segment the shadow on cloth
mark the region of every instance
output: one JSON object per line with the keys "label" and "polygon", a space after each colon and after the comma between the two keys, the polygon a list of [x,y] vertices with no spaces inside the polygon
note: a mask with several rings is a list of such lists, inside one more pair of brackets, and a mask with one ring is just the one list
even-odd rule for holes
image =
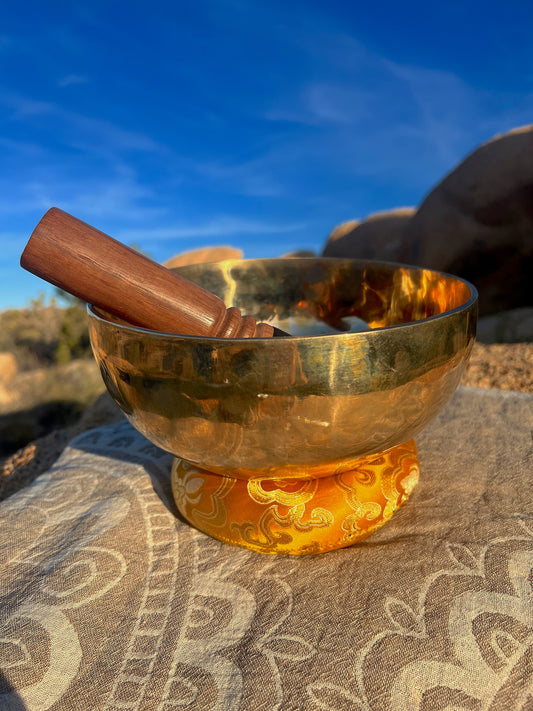
{"label": "shadow on cloth", "polygon": [[28,708],[21,697],[17,692],[1,670],[0,671],[0,711],[27,711]]}
{"label": "shadow on cloth", "polygon": [[44,436],[55,430],[69,426],[76,422],[82,416],[83,408],[80,402],[59,400],[40,404],[28,409],[8,413],[0,415],[0,457],[6,457],[36,439]]}
{"label": "shadow on cloth", "polygon": [[159,448],[153,444],[140,433],[126,420],[121,421],[84,432],[69,442],[69,448],[92,454],[104,456],[119,462],[125,462],[142,466],[149,476],[152,482],[153,488],[167,510],[178,519],[190,526],[180,515],[174,502],[171,488],[170,477],[173,455]]}

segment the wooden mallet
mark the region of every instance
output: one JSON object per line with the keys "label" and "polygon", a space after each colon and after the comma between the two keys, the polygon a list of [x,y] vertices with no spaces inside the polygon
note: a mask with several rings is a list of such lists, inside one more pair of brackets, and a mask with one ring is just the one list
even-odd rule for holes
{"label": "wooden mallet", "polygon": [[192,282],[169,270],[80,220],[57,208],[51,208],[43,217],[34,230],[23,252],[20,262],[23,268],[69,293],[133,325],[157,331],[189,335],[238,338],[284,336],[289,335],[267,323],[257,323],[252,316],[243,316],[236,307],[227,308],[221,299]]}

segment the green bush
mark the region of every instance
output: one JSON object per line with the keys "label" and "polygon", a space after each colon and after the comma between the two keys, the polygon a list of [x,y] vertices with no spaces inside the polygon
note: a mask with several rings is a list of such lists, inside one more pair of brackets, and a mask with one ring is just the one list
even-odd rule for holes
{"label": "green bush", "polygon": [[64,310],[63,317],[61,322],[58,342],[54,357],[56,363],[61,364],[67,363],[71,360],[86,356],[90,354],[90,344],[87,325],[87,317],[84,305],[78,303],[68,307]]}
{"label": "green bush", "polygon": [[38,298],[31,301],[29,308],[8,310],[0,313],[0,351],[8,351],[14,353],[20,369],[25,370],[56,364],[64,364],[78,358],[89,357],[91,353],[85,304],[77,300],[67,299],[67,306],[61,308],[54,297],[47,303],[42,293]]}

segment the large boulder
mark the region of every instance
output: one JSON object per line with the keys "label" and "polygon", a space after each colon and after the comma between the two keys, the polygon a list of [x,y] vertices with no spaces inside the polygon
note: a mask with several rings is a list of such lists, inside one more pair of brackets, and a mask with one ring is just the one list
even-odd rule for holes
{"label": "large boulder", "polygon": [[333,229],[323,250],[323,256],[389,261],[398,261],[400,254],[405,251],[406,229],[417,209],[410,207],[406,207],[372,214],[362,221],[354,220],[343,223]]}
{"label": "large boulder", "polygon": [[288,259],[312,258],[317,256],[315,252],[311,250],[303,249],[293,250],[284,253],[279,256],[279,258]]}
{"label": "large boulder", "polygon": [[218,246],[216,247],[209,247],[201,248],[184,252],[172,257],[164,262],[164,266],[170,269],[191,264],[217,262],[232,259],[241,259],[244,253],[240,249],[228,246]]}
{"label": "large boulder", "polygon": [[480,294],[480,314],[491,314],[507,309],[533,305],[533,292],[531,286],[533,271],[533,124],[496,137],[473,152],[429,193],[408,225],[400,260],[445,271],[464,277],[475,284]]}
{"label": "large boulder", "polygon": [[480,294],[480,316],[533,305],[533,291],[530,284],[533,273],[533,124],[496,137],[481,146],[468,156],[429,193],[417,210],[402,209],[376,214],[364,220],[344,223],[332,231],[323,251],[324,256],[329,256],[398,261],[440,270],[464,277],[475,284]]}
{"label": "large boulder", "polygon": [[[533,307],[521,307],[523,308],[512,309],[489,315],[483,317],[478,320],[477,329],[477,340],[486,343],[518,343],[529,342],[533,344]],[[533,371],[533,362],[532,360],[530,366]]]}

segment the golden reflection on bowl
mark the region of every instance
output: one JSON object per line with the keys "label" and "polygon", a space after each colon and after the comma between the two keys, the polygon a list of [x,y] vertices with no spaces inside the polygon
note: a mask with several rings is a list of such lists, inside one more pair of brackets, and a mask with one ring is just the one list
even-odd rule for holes
{"label": "golden reflection on bowl", "polygon": [[[354,260],[307,258],[232,261],[183,267],[176,271],[222,298],[228,307],[233,305],[262,321],[285,322],[296,319],[316,332],[317,324],[326,324],[334,333],[270,339],[218,339],[166,334],[132,327],[90,307],[89,322],[92,347],[108,390],[134,426],[156,445],[193,464],[211,472],[244,479],[322,477],[350,470],[359,458],[394,447],[409,440],[439,412],[457,387],[475,338],[477,294],[473,286],[453,276],[404,265]],[[343,330],[358,318],[369,324],[367,330],[352,332]]]}

